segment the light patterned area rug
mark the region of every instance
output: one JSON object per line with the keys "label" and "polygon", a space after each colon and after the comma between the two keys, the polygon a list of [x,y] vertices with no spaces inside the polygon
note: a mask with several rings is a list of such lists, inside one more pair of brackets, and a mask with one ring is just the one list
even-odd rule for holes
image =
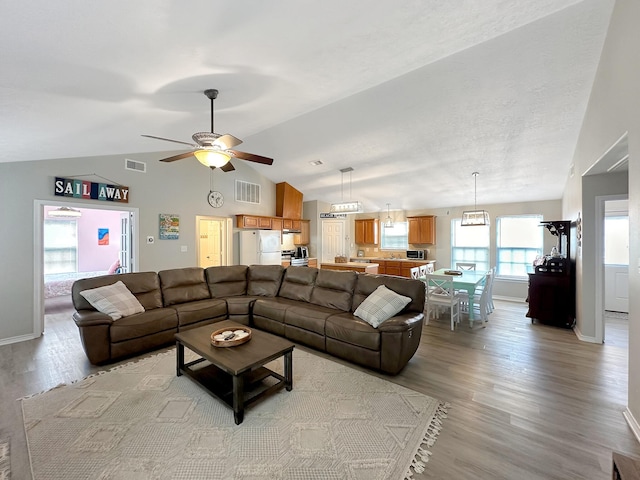
{"label": "light patterned area rug", "polygon": [[[404,479],[422,472],[449,406],[434,399],[385,380],[295,348],[293,391],[282,390],[246,408],[243,424],[235,426],[232,409],[211,396],[185,376],[176,377],[175,354],[172,350],[21,400],[34,480],[117,479],[249,480],[308,479],[336,480],[353,479]],[[282,358],[267,365],[282,374]]]}
{"label": "light patterned area rug", "polygon": [[8,438],[0,438],[0,480],[8,480],[11,478],[10,463],[10,442]]}

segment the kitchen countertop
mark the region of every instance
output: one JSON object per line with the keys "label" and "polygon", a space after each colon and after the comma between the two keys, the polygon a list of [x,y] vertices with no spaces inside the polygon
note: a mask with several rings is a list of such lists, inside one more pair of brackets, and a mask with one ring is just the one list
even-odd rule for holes
{"label": "kitchen countertop", "polygon": [[379,265],[375,263],[365,262],[344,262],[340,263],[330,262],[322,262],[321,265],[334,266],[356,267],[371,266],[379,266]]}
{"label": "kitchen countertop", "polygon": [[435,262],[435,259],[416,259],[398,258],[376,257],[350,257],[352,262],[360,263],[373,262],[381,260],[388,261],[413,262],[423,262],[428,263]]}

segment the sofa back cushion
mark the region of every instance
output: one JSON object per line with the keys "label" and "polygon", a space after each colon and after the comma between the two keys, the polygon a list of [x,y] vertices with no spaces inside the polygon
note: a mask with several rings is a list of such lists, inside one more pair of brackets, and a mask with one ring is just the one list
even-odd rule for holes
{"label": "sofa back cushion", "polygon": [[357,273],[352,271],[338,271],[319,269],[311,297],[311,303],[322,306],[341,310],[346,312],[350,311],[357,277]]}
{"label": "sofa back cushion", "polygon": [[164,306],[167,306],[210,298],[210,292],[205,278],[204,269],[197,267],[187,267],[177,269],[165,270],[158,272],[162,293]]}
{"label": "sofa back cushion", "polygon": [[423,312],[425,304],[425,284],[419,280],[393,276],[381,275],[360,274],[357,278],[353,300],[352,311],[355,311],[362,302],[381,285],[385,285],[389,289],[401,295],[412,298],[411,302],[402,311],[408,311]]}
{"label": "sofa back cushion", "polygon": [[293,267],[288,267],[285,271],[284,277],[278,295],[280,297],[301,301],[310,302],[315,280],[319,269],[301,266],[295,266]]}
{"label": "sofa back cushion", "polygon": [[162,298],[158,276],[155,272],[139,272],[135,273],[105,275],[77,280],[72,287],[72,302],[76,310],[96,310],[79,292],[86,290],[114,284],[119,281],[122,281],[130,292],[136,297],[145,310],[163,307]]}
{"label": "sofa back cushion", "polygon": [[208,267],[205,271],[206,279],[211,296],[215,298],[246,295],[247,293],[247,277],[248,267],[243,265],[235,265],[231,266],[222,266]]}
{"label": "sofa back cushion", "polygon": [[247,278],[248,282],[247,289],[247,294],[251,296],[260,296],[273,297],[277,295],[281,284],[284,268],[280,265],[252,265],[248,267],[248,273]]}

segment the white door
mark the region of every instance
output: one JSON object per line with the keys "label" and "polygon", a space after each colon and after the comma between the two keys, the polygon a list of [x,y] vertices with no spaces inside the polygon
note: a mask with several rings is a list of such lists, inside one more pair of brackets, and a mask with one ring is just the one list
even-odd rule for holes
{"label": "white door", "polygon": [[345,221],[339,221],[331,220],[331,221],[322,221],[322,249],[321,262],[334,262],[335,257],[339,255],[348,255],[348,251],[346,243],[345,228]]}
{"label": "white door", "polygon": [[133,264],[132,241],[133,236],[132,231],[133,226],[132,217],[133,213],[129,212],[121,213],[121,231],[120,252],[119,256],[120,262],[120,268],[119,273],[131,273]]}
{"label": "white door", "polygon": [[224,226],[224,221],[222,220],[207,218],[200,218],[198,222],[198,263],[201,268],[207,268],[213,266],[218,266],[222,265],[222,237]]}
{"label": "white door", "polygon": [[604,276],[605,294],[604,298],[605,310],[629,313],[628,284],[629,238],[628,216],[619,214],[609,214],[605,217],[604,228]]}

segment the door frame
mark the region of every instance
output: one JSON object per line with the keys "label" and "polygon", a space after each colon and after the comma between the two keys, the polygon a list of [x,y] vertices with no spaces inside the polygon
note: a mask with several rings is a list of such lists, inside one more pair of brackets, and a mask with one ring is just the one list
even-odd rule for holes
{"label": "door frame", "polygon": [[81,208],[99,210],[113,210],[130,212],[132,237],[131,242],[132,253],[131,271],[136,272],[138,268],[139,242],[139,236],[135,234],[139,220],[139,209],[135,207],[130,207],[125,204],[108,202],[92,203],[86,203],[74,201],[40,200],[35,198],[34,203],[34,242],[33,263],[34,286],[33,309],[34,307],[33,330],[34,339],[41,336],[44,331],[44,280],[43,247],[44,206],[65,206],[73,208]]}
{"label": "door frame", "polygon": [[604,224],[605,220],[606,209],[605,202],[612,200],[622,200],[630,198],[628,194],[621,194],[597,196],[595,198],[596,203],[595,208],[595,249],[596,254],[595,271],[595,343],[604,343],[605,339],[605,323],[604,319],[605,305],[605,274],[604,251],[604,240],[605,228]]}
{"label": "door frame", "polygon": [[195,238],[196,243],[195,247],[196,251],[196,261],[199,266],[200,264],[200,244],[199,240],[200,236],[200,220],[216,220],[222,222],[221,243],[222,254],[221,255],[221,261],[223,266],[233,264],[233,229],[232,218],[207,215],[196,215],[195,222],[196,233]]}

